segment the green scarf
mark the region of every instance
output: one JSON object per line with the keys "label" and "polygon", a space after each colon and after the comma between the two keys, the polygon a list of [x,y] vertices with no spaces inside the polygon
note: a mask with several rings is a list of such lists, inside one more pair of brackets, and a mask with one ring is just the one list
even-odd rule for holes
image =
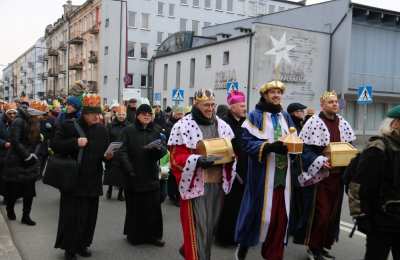
{"label": "green scarf", "polygon": [[[287,155],[275,154],[275,174],[274,185],[274,189],[278,187],[285,187],[286,185],[286,179],[288,163],[287,162]],[[274,128],[274,141],[279,140],[282,134],[282,130],[280,125],[279,120]]]}

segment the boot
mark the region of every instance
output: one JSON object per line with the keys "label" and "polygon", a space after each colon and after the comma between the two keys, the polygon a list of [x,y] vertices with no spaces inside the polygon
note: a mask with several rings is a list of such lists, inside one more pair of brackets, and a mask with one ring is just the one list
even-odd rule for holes
{"label": "boot", "polygon": [[238,246],[235,252],[235,260],[245,260],[246,257],[248,252],[248,247],[238,245]]}
{"label": "boot", "polygon": [[118,194],[118,200],[120,201],[124,201],[125,200],[123,194],[123,188],[120,188]]}
{"label": "boot", "polygon": [[7,215],[8,219],[12,221],[15,220],[16,220],[16,215],[14,209],[15,208],[11,208],[7,207],[6,210],[7,211]]}
{"label": "boot", "polygon": [[23,200],[23,215],[21,221],[21,223],[31,226],[32,226],[36,225],[36,221],[35,223],[30,217],[31,208],[33,200],[33,197],[24,197]]}
{"label": "boot", "polygon": [[86,247],[78,251],[78,255],[82,256],[80,257],[85,257],[85,258],[93,256],[92,255],[92,254],[90,250]]}
{"label": "boot", "polygon": [[26,215],[24,214],[21,220],[21,223],[31,226],[35,226],[36,224],[36,222],[31,219],[29,215]]}
{"label": "boot", "polygon": [[76,254],[66,251],[65,250],[64,259],[67,260],[77,260]]}
{"label": "boot", "polygon": [[111,199],[112,193],[112,187],[110,184],[109,187],[107,191],[106,196],[107,199]]}

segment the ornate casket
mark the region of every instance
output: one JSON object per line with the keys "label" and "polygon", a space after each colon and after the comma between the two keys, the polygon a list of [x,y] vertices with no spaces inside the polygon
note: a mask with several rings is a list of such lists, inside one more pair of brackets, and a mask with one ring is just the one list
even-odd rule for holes
{"label": "ornate casket", "polygon": [[216,164],[216,165],[229,163],[234,161],[234,157],[235,157],[231,141],[225,138],[211,138],[213,139],[208,139],[202,140],[197,143],[196,152],[196,154],[207,156],[213,156],[218,157],[218,161],[217,159],[214,164]]}
{"label": "ornate casket", "polygon": [[325,156],[329,158],[331,166],[334,167],[345,167],[349,165],[351,160],[357,155],[358,151],[358,150],[349,143],[343,142],[332,142],[324,149],[323,153]]}
{"label": "ornate casket", "polygon": [[290,154],[301,154],[303,151],[303,141],[298,137],[296,129],[294,127],[290,127],[289,132],[290,132],[287,136],[283,138],[283,143],[287,146],[289,155]]}

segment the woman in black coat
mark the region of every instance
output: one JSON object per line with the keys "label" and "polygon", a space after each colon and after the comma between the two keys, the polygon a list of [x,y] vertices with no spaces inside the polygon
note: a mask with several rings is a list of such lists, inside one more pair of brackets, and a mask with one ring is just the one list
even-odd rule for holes
{"label": "woman in black coat", "polygon": [[133,245],[147,243],[159,246],[164,246],[162,239],[163,230],[160,195],[159,167],[158,162],[167,152],[165,146],[161,141],[160,132],[153,127],[152,120],[152,110],[149,105],[143,104],[137,109],[135,124],[124,129],[122,135],[122,139],[123,145],[120,150],[123,167],[126,172],[126,189],[125,193],[126,205],[126,217],[124,231],[128,241]]}
{"label": "woman in black coat", "polygon": [[23,215],[21,221],[24,224],[32,226],[36,224],[30,217],[31,209],[34,195],[36,197],[35,183],[39,176],[40,172],[40,166],[39,153],[41,144],[40,127],[40,121],[39,117],[43,112],[24,107],[18,109],[17,118],[13,121],[11,125],[9,138],[11,146],[5,158],[5,162],[2,176],[6,187],[7,215],[9,220],[15,220],[16,216],[14,210],[16,200],[21,197],[23,198]]}
{"label": "woman in black coat", "polygon": [[100,124],[100,116],[101,111],[100,107],[96,108],[84,106],[81,117],[77,121],[86,136],[81,138],[75,127],[73,120],[67,120],[62,123],[56,131],[55,136],[51,144],[53,151],[61,156],[70,156],[74,158],[78,157],[79,150],[83,148],[83,154],[80,166],[78,180],[75,188],[70,192],[61,192],[58,229],[55,248],[60,248],[65,250],[65,260],[76,260],[76,253],[84,257],[88,257],[92,255],[88,248],[92,244],[97,218],[99,198],[102,194],[102,179],[104,154],[108,145],[108,136],[106,128]]}
{"label": "woman in black coat", "polygon": [[[123,193],[123,188],[124,182],[123,175],[123,171],[119,154],[119,151],[115,151],[112,161],[106,163],[106,167],[105,172],[103,184],[108,186],[107,199],[111,199],[112,195],[112,187],[115,186],[119,187],[118,196],[118,200],[122,201],[124,200]],[[107,128],[110,139],[110,142],[116,142],[120,141],[122,132],[128,125],[129,123],[126,119],[126,106],[121,105],[116,108],[116,116],[111,123],[107,125]]]}

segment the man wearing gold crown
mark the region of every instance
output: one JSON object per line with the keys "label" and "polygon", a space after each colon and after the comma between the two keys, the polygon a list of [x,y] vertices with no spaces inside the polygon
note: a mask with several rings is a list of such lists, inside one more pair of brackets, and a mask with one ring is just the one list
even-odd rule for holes
{"label": "man wearing gold crown", "polygon": [[320,101],[322,111],[318,114],[312,116],[305,124],[300,134],[301,139],[304,141],[304,150],[302,155],[303,169],[303,173],[298,176],[298,181],[303,188],[302,193],[303,195],[302,216],[297,222],[294,242],[303,244],[308,246],[307,254],[311,260],[315,260],[330,259],[334,258],[328,251],[338,238],[340,221],[340,217],[343,194],[343,184],[341,179],[343,168],[332,168],[328,158],[323,155],[323,150],[332,142],[351,142],[355,140],[355,136],[353,130],[348,122],[341,116],[337,114],[339,111],[338,99],[335,92],[325,92]]}
{"label": "man wearing gold crown", "polygon": [[198,142],[206,139],[217,138],[226,138],[230,141],[234,136],[233,131],[226,123],[215,115],[215,97],[212,91],[207,89],[201,89],[196,92],[194,97],[195,103],[190,114],[187,115],[175,124],[171,132],[168,143],[171,154],[171,163],[172,171],[177,180],[181,197],[181,206],[180,211],[184,240],[184,244],[180,251],[186,260],[210,260],[211,256],[211,247],[213,242],[213,238],[222,208],[224,194],[230,191],[235,175],[233,168],[233,163],[218,165],[214,165],[216,158],[209,157],[196,154],[196,149]]}
{"label": "man wearing gold crown", "polygon": [[280,139],[289,133],[289,127],[293,126],[290,116],[282,110],[281,101],[286,85],[279,81],[272,81],[263,85],[259,90],[261,97],[258,103],[242,126],[243,132],[242,136],[244,149],[248,154],[248,171],[244,194],[236,227],[235,238],[239,245],[236,252],[236,259],[245,259],[249,247],[262,243],[262,255],[264,259],[273,260],[282,260],[290,209],[290,188],[291,184],[290,167],[290,162],[287,148]]}

